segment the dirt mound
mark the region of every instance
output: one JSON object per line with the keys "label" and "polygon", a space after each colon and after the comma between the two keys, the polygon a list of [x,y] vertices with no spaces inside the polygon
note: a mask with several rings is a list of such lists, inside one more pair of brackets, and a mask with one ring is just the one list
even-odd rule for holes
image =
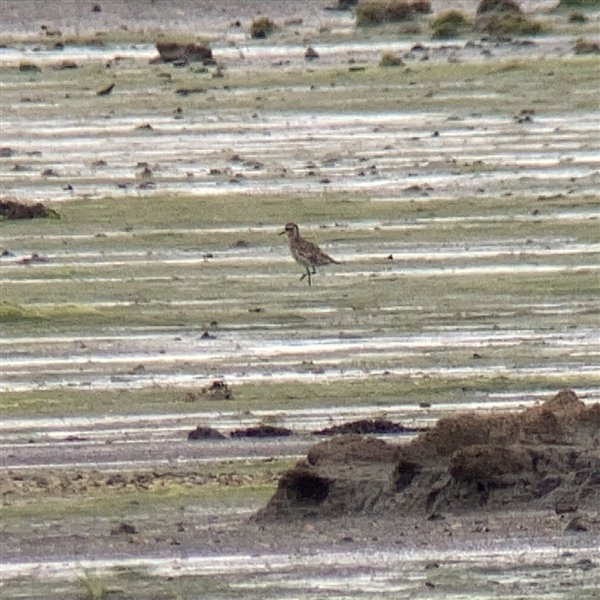
{"label": "dirt mound", "polygon": [[313,432],[313,435],[333,435],[354,433],[363,434],[375,433],[373,434],[403,433],[421,431],[421,429],[407,427],[382,418],[376,418],[374,419],[363,419],[326,428]]}
{"label": "dirt mound", "polygon": [[230,434],[231,438],[252,437],[260,438],[267,437],[276,437],[289,436],[293,434],[292,430],[282,427],[263,425],[256,426],[242,429],[233,430]]}
{"label": "dirt mound", "polygon": [[199,425],[193,430],[188,433],[187,438],[189,440],[204,440],[227,439],[225,435],[214,429],[209,427]]}
{"label": "dirt mound", "polygon": [[359,435],[343,435],[311,447],[306,458],[282,476],[276,492],[268,504],[258,515],[259,519],[286,519],[307,516],[333,516],[343,514],[377,513],[410,514],[426,517],[442,512],[458,513],[475,510],[506,510],[532,508],[558,511],[565,503],[574,508],[596,510],[600,503],[600,404],[587,406],[570,390],[564,390],[555,397],[523,412],[492,415],[469,413],[445,418],[408,444],[398,445]]}
{"label": "dirt mound", "polygon": [[0,220],[5,219],[22,219],[45,218],[59,218],[58,213],[40,203],[24,203],[5,198],[0,198]]}

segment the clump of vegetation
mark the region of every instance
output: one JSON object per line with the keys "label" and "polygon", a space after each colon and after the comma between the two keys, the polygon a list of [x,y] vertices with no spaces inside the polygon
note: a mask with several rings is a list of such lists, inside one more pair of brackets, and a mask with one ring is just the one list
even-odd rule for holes
{"label": "clump of vegetation", "polygon": [[574,44],[574,50],[575,54],[600,54],[600,46],[598,43],[582,38],[578,38]]}
{"label": "clump of vegetation", "polygon": [[583,13],[579,12],[574,12],[569,15],[569,22],[585,23],[587,20],[587,18]]}
{"label": "clump of vegetation", "polygon": [[458,36],[470,27],[470,22],[464,13],[456,10],[449,10],[441,14],[432,21],[431,25],[433,37],[443,38],[454,37]]}
{"label": "clump of vegetation", "polygon": [[28,61],[21,61],[19,64],[19,71],[22,72],[40,72],[41,68],[37,65]]}
{"label": "clump of vegetation", "polygon": [[27,311],[22,307],[16,304],[11,303],[3,301],[0,304],[0,322],[5,322],[5,323],[17,321],[28,317]]}
{"label": "clump of vegetation", "polygon": [[412,19],[418,14],[422,14],[431,12],[430,0],[360,0],[356,9],[356,24],[359,26],[365,26],[391,22],[400,22]]}
{"label": "clump of vegetation", "polygon": [[267,17],[258,17],[252,21],[250,33],[252,38],[257,39],[264,39],[274,31],[275,27],[273,21]]}
{"label": "clump of vegetation", "polygon": [[543,32],[544,28],[540,22],[530,19],[523,15],[503,14],[497,14],[488,16],[476,22],[476,28],[480,31],[484,32],[496,37],[508,35],[535,35]]}
{"label": "clump of vegetation", "polygon": [[379,64],[379,66],[384,67],[389,67],[400,66],[404,65],[403,60],[397,55],[390,51],[387,51],[382,54]]}
{"label": "clump of vegetation", "polygon": [[412,0],[411,4],[413,9],[416,13],[423,14],[430,14],[432,11],[431,4],[430,0]]}
{"label": "clump of vegetation", "polygon": [[589,8],[591,9],[596,8],[600,8],[600,0],[560,0],[557,8],[560,9],[585,8]]}
{"label": "clump of vegetation", "polygon": [[476,11],[476,16],[479,16],[493,12],[500,13],[523,14],[519,5],[515,0],[481,0]]}
{"label": "clump of vegetation", "polygon": [[80,577],[79,581],[82,587],[83,598],[86,600],[107,600],[111,594],[111,590],[107,588],[105,583],[100,577],[92,576],[86,573],[84,577]]}
{"label": "clump of vegetation", "polygon": [[359,0],[337,0],[337,3],[336,8],[340,10],[347,10],[357,5],[358,1]]}
{"label": "clump of vegetation", "polygon": [[31,204],[25,203],[10,199],[4,198],[0,198],[0,220],[10,219],[14,220],[19,219],[48,218],[60,218],[59,214],[53,210],[40,203]]}
{"label": "clump of vegetation", "polygon": [[509,35],[533,35],[541,33],[544,30],[542,24],[525,16],[517,2],[514,0],[481,0],[476,12],[475,28],[479,31],[498,37]]}

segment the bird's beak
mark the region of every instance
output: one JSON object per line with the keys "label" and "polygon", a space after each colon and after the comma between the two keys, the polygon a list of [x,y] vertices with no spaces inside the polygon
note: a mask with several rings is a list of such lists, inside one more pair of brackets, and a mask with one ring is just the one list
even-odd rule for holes
{"label": "bird's beak", "polygon": [[278,235],[282,235],[286,233],[285,229],[284,231],[279,232]]}

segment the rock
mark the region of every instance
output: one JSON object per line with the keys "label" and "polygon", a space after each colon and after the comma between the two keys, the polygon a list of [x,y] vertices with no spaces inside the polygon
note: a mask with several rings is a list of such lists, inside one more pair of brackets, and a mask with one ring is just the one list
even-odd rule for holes
{"label": "rock", "polygon": [[304,55],[305,59],[309,60],[313,60],[319,58],[319,54],[312,47],[308,47],[306,50]]}
{"label": "rock", "polygon": [[576,512],[578,509],[578,503],[576,498],[572,496],[568,496],[566,497],[561,497],[555,504],[555,511],[557,515],[568,513]]}
{"label": "rock", "polygon": [[129,534],[129,535],[137,533],[137,529],[131,524],[124,522],[122,522],[112,527],[110,533],[112,536],[117,535]]}
{"label": "rock", "polygon": [[78,66],[74,61],[70,60],[64,60],[60,63],[58,64],[53,68],[56,70],[66,70],[75,69],[79,68],[79,64]]}
{"label": "rock", "polygon": [[114,82],[97,91],[96,94],[98,96],[106,96],[110,94],[113,90],[115,86]]}

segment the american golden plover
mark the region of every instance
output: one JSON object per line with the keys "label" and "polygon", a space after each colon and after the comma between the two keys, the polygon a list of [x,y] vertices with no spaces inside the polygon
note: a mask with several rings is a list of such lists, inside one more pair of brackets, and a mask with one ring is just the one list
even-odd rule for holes
{"label": "american golden plover", "polygon": [[341,264],[325,253],[315,244],[301,237],[298,226],[294,223],[286,223],[284,230],[279,235],[287,234],[291,253],[295,261],[302,265],[306,268],[306,272],[299,278],[301,280],[308,276],[308,285],[311,286],[311,275],[316,273],[316,266],[321,266],[329,264]]}

